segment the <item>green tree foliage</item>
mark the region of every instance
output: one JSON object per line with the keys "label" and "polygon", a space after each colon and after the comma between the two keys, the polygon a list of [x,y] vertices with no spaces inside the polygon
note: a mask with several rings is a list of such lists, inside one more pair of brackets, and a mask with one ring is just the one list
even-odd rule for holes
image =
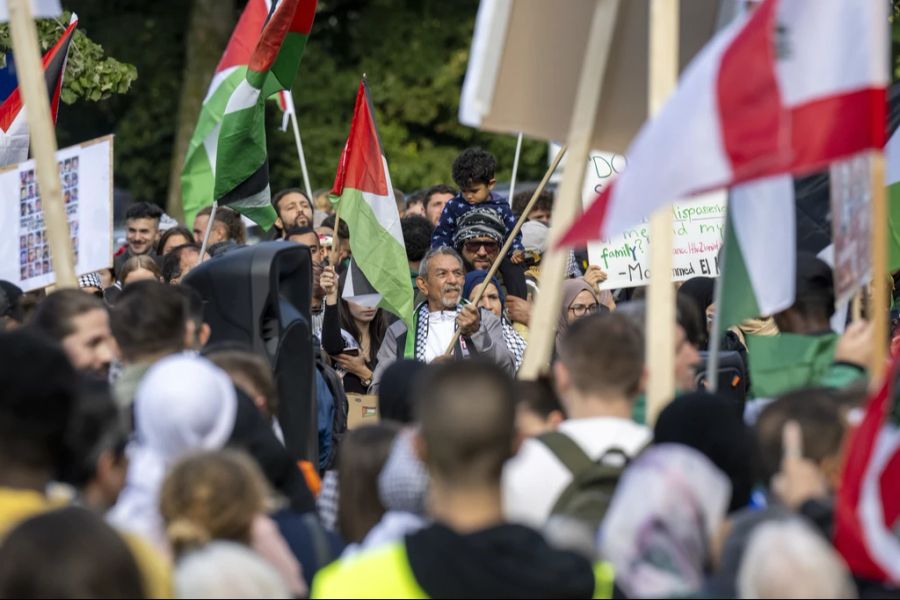
{"label": "green tree foliage", "polygon": [[[357,87],[363,73],[367,74],[379,128],[394,185],[407,192],[442,182],[451,183],[450,170],[454,157],[467,146],[480,145],[497,155],[499,180],[509,180],[516,141],[514,136],[487,134],[458,124],[459,99],[477,10],[478,0],[319,0],[319,10],[294,89],[295,100],[313,188],[331,187],[339,156],[348,133]],[[279,132],[274,126],[281,118],[277,110],[271,110],[269,136],[271,178],[274,188],[300,184],[301,178],[292,132]],[[547,143],[527,140],[523,146],[519,180],[539,179],[546,167]]]}
{"label": "green tree foliage", "polygon": [[79,29],[102,45],[107,53],[135,66],[140,76],[125,94],[117,94],[101,102],[77,102],[70,106],[61,107],[57,125],[57,136],[61,147],[110,133],[115,134],[114,152],[115,186],[128,192],[135,200],[148,200],[164,205],[177,116],[185,49],[184,40],[191,3],[185,0],[162,0],[155,2],[140,0],[64,0],[65,7],[79,14]]}
{"label": "green tree foliage", "polygon": [[[107,99],[114,94],[127,93],[137,76],[137,70],[133,65],[121,62],[105,54],[103,48],[89,38],[81,28],[76,28],[71,45],[60,97],[65,104],[72,104],[78,100],[98,101]],[[71,13],[66,11],[59,19],[39,19],[36,23],[42,53],[54,45],[64,31],[70,19]],[[5,66],[6,52],[11,50],[12,44],[8,23],[0,24],[0,66]]]}

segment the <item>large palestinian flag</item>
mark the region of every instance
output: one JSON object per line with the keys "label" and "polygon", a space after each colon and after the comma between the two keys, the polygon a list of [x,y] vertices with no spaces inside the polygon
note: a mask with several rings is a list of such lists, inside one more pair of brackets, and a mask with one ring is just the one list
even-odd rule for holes
{"label": "large palestinian flag", "polygon": [[[354,296],[371,295],[373,289],[380,297],[379,306],[395,314],[411,327],[413,307],[413,296],[409,276],[409,270],[399,216],[387,164],[377,132],[365,80],[359,86],[350,133],[341,156],[334,184],[330,196],[341,218],[347,222],[351,234],[350,241],[353,260],[347,286],[355,291],[349,293]],[[366,277],[361,278],[356,268]]]}
{"label": "large palestinian flag", "polygon": [[216,70],[189,146],[181,179],[186,222],[191,223],[199,210],[216,200],[245,214],[267,230],[274,222],[275,214],[269,204],[268,173],[264,123],[266,98],[279,90],[289,89],[295,76],[312,25],[317,0],[282,0],[272,3],[266,0],[250,0],[242,15]]}

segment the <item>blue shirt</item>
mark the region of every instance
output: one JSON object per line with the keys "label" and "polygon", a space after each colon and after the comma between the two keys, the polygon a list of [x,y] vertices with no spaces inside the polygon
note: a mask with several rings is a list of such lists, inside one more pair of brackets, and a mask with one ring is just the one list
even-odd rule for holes
{"label": "blue shirt", "polygon": [[[433,233],[431,244],[432,248],[444,246],[453,246],[453,237],[457,229],[457,223],[464,214],[476,208],[489,208],[499,213],[505,224],[506,228],[504,240],[514,228],[517,222],[517,218],[512,211],[510,206],[506,199],[492,192],[486,201],[478,204],[470,204],[459,194],[447,202],[441,214],[440,219]],[[520,250],[524,252],[524,247],[522,243],[521,232],[516,235],[510,251]]]}

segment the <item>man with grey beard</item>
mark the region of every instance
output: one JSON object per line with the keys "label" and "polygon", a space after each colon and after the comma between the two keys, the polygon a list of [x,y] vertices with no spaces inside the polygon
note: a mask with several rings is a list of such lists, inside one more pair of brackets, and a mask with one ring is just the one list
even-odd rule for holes
{"label": "man with grey beard", "polygon": [[462,259],[456,251],[448,247],[441,247],[430,250],[421,261],[416,286],[426,300],[414,309],[414,331],[411,335],[402,321],[395,322],[387,331],[377,356],[377,365],[373,375],[370,393],[377,393],[382,373],[392,363],[402,357],[428,363],[437,360],[445,360],[443,356],[457,328],[462,332],[449,359],[479,358],[493,361],[510,373],[514,374],[514,362],[504,341],[501,320],[491,312],[466,303],[462,296],[465,272]]}

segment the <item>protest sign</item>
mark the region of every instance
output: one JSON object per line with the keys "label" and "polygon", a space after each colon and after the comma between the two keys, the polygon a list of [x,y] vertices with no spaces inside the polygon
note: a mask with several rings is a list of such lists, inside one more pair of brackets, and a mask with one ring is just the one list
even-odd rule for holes
{"label": "protest sign", "polygon": [[[77,274],[83,274],[110,267],[112,263],[112,136],[107,136],[60,150],[56,154]],[[52,267],[40,192],[35,172],[35,162],[31,160],[0,170],[0,197],[7,201],[0,206],[0,231],[5,232],[0,238],[0,279],[10,281],[26,291],[37,289],[53,284],[56,280]]]}
{"label": "protest sign", "polygon": [[[724,241],[724,232],[726,197],[725,192],[715,192],[673,204],[673,281],[682,281],[698,276],[716,277],[719,273],[719,251]],[[602,290],[640,286],[649,284],[650,246],[650,223],[646,221],[607,242],[588,244],[589,264],[600,266],[609,276],[601,286]],[[627,160],[621,155],[594,151],[590,155],[582,193],[583,206],[588,207],[607,183],[616,175],[624,170]]]}
{"label": "protest sign", "polygon": [[830,169],[830,177],[833,253],[833,263],[835,294],[836,301],[839,305],[849,300],[855,292],[867,283],[871,274],[871,170],[870,161],[867,156],[858,156],[850,159],[833,163]]}

